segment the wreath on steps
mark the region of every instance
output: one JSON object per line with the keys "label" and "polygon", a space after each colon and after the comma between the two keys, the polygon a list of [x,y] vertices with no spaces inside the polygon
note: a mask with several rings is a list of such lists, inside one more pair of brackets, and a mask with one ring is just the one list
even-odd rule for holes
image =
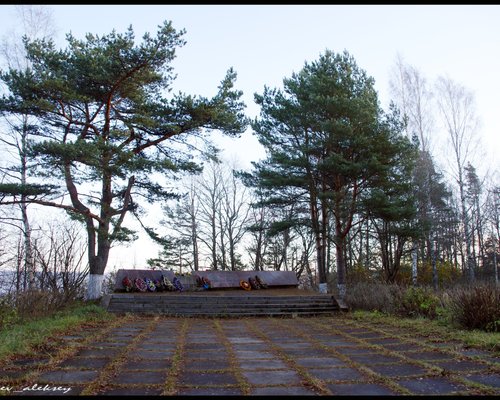
{"label": "wreath on steps", "polygon": [[153,282],[155,286],[157,292],[158,290],[159,292],[164,290],[165,288],[163,286],[161,281],[159,280],[154,280]]}
{"label": "wreath on steps", "polygon": [[212,286],[211,282],[208,278],[204,277],[202,277],[202,287],[205,289],[210,289]]}
{"label": "wreath on steps", "polygon": [[140,278],[136,278],[134,282],[135,286],[136,287],[138,291],[142,292],[146,292],[147,290],[147,286],[144,280]]}
{"label": "wreath on steps", "polygon": [[151,292],[152,292],[156,291],[156,287],[154,283],[151,279],[147,278],[144,279],[144,280],[146,284],[147,290]]}
{"label": "wreath on steps", "polygon": [[173,281],[173,285],[175,289],[181,292],[184,290],[182,289],[184,289],[182,284],[178,278],[174,276]]}
{"label": "wreath on steps", "polygon": [[125,288],[126,292],[130,292],[133,291],[134,287],[133,282],[127,277],[129,276],[125,276],[122,281],[122,283]]}
{"label": "wreath on steps", "polygon": [[269,287],[268,286],[267,283],[262,279],[264,278],[262,278],[257,275],[255,277],[256,282],[260,285],[260,287],[265,289]]}
{"label": "wreath on steps", "polygon": [[249,283],[252,288],[253,289],[257,290],[261,288],[260,286],[254,278],[250,277],[248,281],[249,281]]}
{"label": "wreath on steps", "polygon": [[162,283],[165,289],[169,291],[174,291],[175,289],[175,288],[171,281],[164,275],[162,277]]}
{"label": "wreath on steps", "polygon": [[252,289],[251,285],[246,281],[245,280],[241,280],[240,283],[240,287],[243,289],[248,291]]}

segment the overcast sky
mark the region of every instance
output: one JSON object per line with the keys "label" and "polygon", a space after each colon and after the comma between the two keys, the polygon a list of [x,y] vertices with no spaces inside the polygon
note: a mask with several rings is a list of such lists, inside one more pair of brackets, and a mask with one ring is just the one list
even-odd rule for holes
{"label": "overcast sky", "polygon": [[[186,29],[185,39],[188,43],[178,50],[174,66],[177,76],[173,90],[197,95],[210,96],[215,94],[218,85],[229,67],[233,67],[238,75],[236,86],[243,91],[249,117],[256,117],[259,111],[253,100],[254,93],[262,93],[264,86],[281,87],[282,80],[303,67],[305,62],[314,62],[327,48],[337,53],[346,50],[354,57],[359,67],[375,79],[375,85],[382,105],[385,110],[389,101],[388,86],[391,70],[399,53],[407,63],[416,68],[432,83],[439,75],[446,75],[475,94],[476,112],[481,122],[478,134],[481,138],[484,154],[477,166],[479,171],[499,171],[500,157],[496,156],[500,148],[500,5],[244,5],[46,5],[52,10],[57,30],[57,44],[66,47],[65,34],[71,31],[76,38],[83,38],[85,33],[107,34],[113,29],[122,33],[132,24],[138,43],[145,32],[156,33],[158,26],[165,20],[171,20],[175,29]],[[241,139],[220,141],[230,157],[239,159],[243,165],[260,158],[264,153],[249,131]],[[16,28],[15,5],[0,5],[0,34]],[[436,128],[436,143],[444,147],[444,132]]]}

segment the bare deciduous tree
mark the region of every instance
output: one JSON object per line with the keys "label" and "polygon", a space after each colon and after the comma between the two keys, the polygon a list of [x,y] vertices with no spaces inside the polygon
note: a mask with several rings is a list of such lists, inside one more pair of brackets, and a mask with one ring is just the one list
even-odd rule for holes
{"label": "bare deciduous tree", "polygon": [[425,78],[418,69],[404,62],[402,56],[398,54],[389,83],[390,92],[393,100],[406,118],[407,124],[406,130],[407,134],[410,139],[415,135],[418,139],[422,151],[431,151],[431,143],[430,139],[434,129],[433,94]]}
{"label": "bare deciduous tree", "polygon": [[[54,37],[56,33],[52,10],[46,6],[28,5],[20,5],[15,8],[20,31],[12,30],[0,40],[0,53],[1,59],[7,67],[20,71],[26,70],[30,65],[23,43],[23,36],[32,39],[46,39]],[[17,181],[26,186],[28,179],[27,143],[31,128],[31,121],[28,115],[22,113],[16,116],[5,117],[0,142],[5,148],[4,150],[17,162],[11,167],[3,167],[2,170],[9,181]],[[30,288],[34,283],[34,271],[33,252],[31,240],[32,230],[28,213],[28,203],[26,203],[26,196],[22,194],[19,206],[21,217],[10,220],[19,222],[13,222],[21,230],[24,240],[23,252],[24,274],[28,275],[27,283]]]}
{"label": "bare deciduous tree", "polygon": [[88,263],[86,259],[86,243],[82,239],[83,235],[83,231],[81,226],[74,223],[67,223],[56,221],[42,232],[41,237],[34,241],[33,245],[35,262],[38,267],[36,276],[37,286],[41,291],[48,291],[52,293],[57,293],[61,295],[61,300],[65,301],[76,298],[83,298],[85,281],[89,271]]}
{"label": "bare deciduous tree", "polygon": [[250,210],[249,203],[248,191],[233,173],[234,169],[233,167],[226,172],[225,183],[222,188],[222,204],[220,216],[220,220],[223,224],[221,228],[221,237],[227,237],[229,257],[229,266],[231,270],[238,270],[238,260],[237,249],[248,227],[249,214]]}
{"label": "bare deciduous tree", "polygon": [[476,114],[474,96],[472,92],[448,77],[440,76],[436,83],[437,102],[447,136],[453,156],[449,161],[452,173],[458,187],[461,221],[465,245],[465,262],[467,266],[469,280],[473,281],[475,277],[474,264],[472,253],[472,241],[470,223],[470,216],[466,204],[466,195],[465,186],[466,182],[465,171],[466,164],[471,161],[478,144],[476,136],[480,122]]}
{"label": "bare deciduous tree", "polygon": [[[220,233],[218,216],[222,200],[222,172],[221,167],[216,161],[211,161],[205,168],[204,173],[199,183],[200,218],[199,219],[203,226],[200,231],[200,239],[205,245],[209,249],[211,262],[210,268],[214,270],[220,269],[217,250],[218,246]],[[222,270],[225,267],[221,266]]]}
{"label": "bare deciduous tree", "polygon": [[[433,94],[429,87],[425,78],[418,69],[404,62],[402,56],[398,53],[389,84],[390,92],[396,104],[402,112],[406,121],[406,133],[409,139],[418,139],[420,151],[419,155],[420,159],[417,164],[417,169],[425,169],[430,172],[429,162],[431,149],[430,137],[434,129]],[[426,178],[421,182],[424,196],[418,196],[421,200],[419,207],[418,206],[422,221],[429,221],[431,210],[431,201],[430,197],[431,187],[431,176],[427,171]],[[414,240],[412,254],[412,281],[415,286],[417,283],[417,261],[418,241]],[[427,254],[430,254],[430,249],[431,243],[430,236],[430,232],[424,235],[426,237],[425,244],[427,248]]]}

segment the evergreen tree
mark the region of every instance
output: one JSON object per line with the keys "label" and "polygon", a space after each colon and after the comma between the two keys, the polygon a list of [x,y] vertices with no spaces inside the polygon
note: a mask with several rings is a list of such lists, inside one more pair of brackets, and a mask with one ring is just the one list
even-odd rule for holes
{"label": "evergreen tree", "polygon": [[52,41],[38,40],[25,42],[31,66],[24,71],[12,69],[2,73],[1,78],[10,92],[0,99],[0,111],[11,114],[24,113],[37,119],[32,129],[36,139],[31,144],[30,158],[33,162],[31,170],[50,183],[61,183],[56,190],[48,190],[40,185],[0,188],[0,192],[15,196],[13,202],[20,201],[16,194],[27,193],[33,194],[25,201],[64,209],[85,225],[88,238],[88,257],[90,270],[87,297],[93,300],[101,295],[102,279],[112,245],[118,241],[130,240],[132,232],[122,224],[129,210],[138,215],[140,197],[152,202],[177,196],[159,177],[174,176],[181,171],[193,172],[201,169],[192,159],[191,148],[187,147],[194,139],[209,140],[208,131],[220,128],[225,134],[236,135],[245,129],[244,106],[240,100],[241,92],[233,89],[236,74],[231,68],[220,85],[218,93],[210,99],[180,93],[167,98],[171,83],[175,77],[171,64],[177,48],[185,44],[183,39],[184,31],[176,31],[167,20],[159,28],[155,38],[145,33],[141,44],[136,44],[132,27],[124,34],[113,33],[100,37],[88,33],[84,41],[67,34],[68,47],[63,50],[56,49]]}
{"label": "evergreen tree", "polygon": [[[396,146],[391,141],[393,136],[388,124],[383,123],[373,79],[357,66],[354,59],[346,51],[339,55],[327,50],[316,62],[306,64],[302,70],[283,80],[283,90],[265,88],[264,94],[254,96],[261,107],[260,117],[252,125],[255,133],[267,152],[267,159],[254,165],[254,177],[258,186],[268,191],[269,201],[278,204],[304,203],[308,205],[310,216],[310,225],[315,237],[317,266],[320,283],[326,283],[326,257],[328,240],[333,240],[336,250],[337,273],[339,293],[342,298],[345,292],[345,253],[346,241],[362,202],[364,193],[369,191],[390,173],[392,166],[385,163],[396,159],[387,157],[386,149]],[[332,219],[332,237],[329,237],[329,225]]]}
{"label": "evergreen tree", "polygon": [[374,177],[372,188],[366,197],[365,205],[367,214],[373,223],[379,242],[383,270],[384,270],[386,282],[394,283],[401,267],[401,260],[404,253],[406,243],[411,239],[419,238],[420,224],[415,218],[417,211],[412,179],[418,152],[417,148],[403,134],[403,125],[398,112],[394,111],[392,115],[388,116],[385,122],[387,131],[390,138],[380,150],[379,160],[390,169],[386,173]]}

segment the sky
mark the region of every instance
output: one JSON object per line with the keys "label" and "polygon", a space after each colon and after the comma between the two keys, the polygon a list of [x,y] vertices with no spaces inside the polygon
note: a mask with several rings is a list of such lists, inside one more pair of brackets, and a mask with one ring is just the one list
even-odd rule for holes
{"label": "sky", "polygon": [[[173,84],[173,91],[209,97],[216,93],[218,85],[231,66],[238,73],[236,88],[242,90],[247,116],[253,118],[258,116],[259,110],[253,99],[255,93],[263,93],[264,86],[281,88],[283,79],[302,69],[304,64],[316,61],[327,49],[337,53],[347,50],[354,58],[358,66],[375,79],[375,85],[382,107],[387,110],[389,102],[389,80],[398,55],[408,64],[416,68],[431,83],[440,75],[449,77],[472,92],[476,102],[476,113],[481,123],[477,133],[482,144],[476,164],[479,173],[496,172],[499,180],[500,159],[497,155],[500,148],[500,24],[500,5],[47,5],[52,11],[57,32],[56,43],[62,47],[66,47],[65,34],[70,32],[77,38],[84,38],[85,33],[104,35],[114,30],[123,33],[131,24],[138,43],[145,32],[156,33],[158,26],[168,19],[176,30],[186,29],[186,45],[177,50],[173,64],[177,77]],[[266,155],[249,128],[239,139],[217,139],[227,157],[238,160],[244,168]],[[112,263],[122,265],[133,259],[134,264],[144,265],[145,246],[156,254],[156,247],[143,242],[114,253]],[[0,36],[16,27],[15,5],[0,5]],[[442,164],[447,152],[443,131],[436,130],[435,135],[437,162]]]}

